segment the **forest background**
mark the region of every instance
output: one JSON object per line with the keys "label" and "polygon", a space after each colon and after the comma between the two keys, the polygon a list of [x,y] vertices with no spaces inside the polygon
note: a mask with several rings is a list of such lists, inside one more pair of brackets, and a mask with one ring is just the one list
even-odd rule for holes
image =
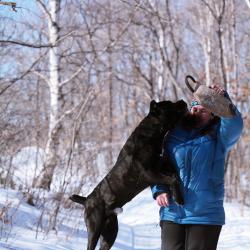
{"label": "forest background", "polygon": [[249,167],[250,157],[250,119],[249,115],[250,105],[250,3],[246,0],[196,0],[192,1],[174,0],[91,0],[30,0],[16,1],[16,8],[0,5],[0,55],[1,61],[0,78],[0,187],[21,190],[29,204],[38,205],[47,191],[54,195],[43,200],[45,207],[47,202],[54,202],[49,214],[52,218],[48,227],[53,228],[56,224],[58,211],[62,208],[73,208],[73,204],[67,199],[72,192],[87,195],[112,167],[123,144],[141,119],[147,114],[151,100],[183,100],[190,102],[192,97],[185,85],[185,75],[190,74],[207,85],[218,83],[226,89],[242,114],[244,121],[244,131],[240,140],[228,156],[225,172],[226,194],[226,201],[235,200],[250,207],[250,171]]}

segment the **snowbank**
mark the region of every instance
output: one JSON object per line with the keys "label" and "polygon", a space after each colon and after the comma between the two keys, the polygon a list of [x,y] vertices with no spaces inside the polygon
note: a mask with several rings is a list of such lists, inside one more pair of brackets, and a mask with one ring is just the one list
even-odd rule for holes
{"label": "snowbank", "polygon": [[[44,210],[29,205],[25,202],[22,194],[14,190],[0,189],[0,249],[7,250],[70,250],[86,249],[87,237],[81,209],[70,210],[68,209],[62,209],[58,216],[58,221],[56,229],[46,232],[46,226],[49,221],[49,217],[44,214]],[[150,190],[148,188],[124,207],[124,212],[118,216],[119,222],[119,233],[113,250],[132,250],[136,249],[145,250],[155,250],[160,249],[160,228],[158,224],[158,207],[152,199]],[[225,206],[227,217],[227,223],[223,228],[218,247],[219,250],[243,250],[250,249],[250,208],[244,207],[236,203],[226,203]]]}

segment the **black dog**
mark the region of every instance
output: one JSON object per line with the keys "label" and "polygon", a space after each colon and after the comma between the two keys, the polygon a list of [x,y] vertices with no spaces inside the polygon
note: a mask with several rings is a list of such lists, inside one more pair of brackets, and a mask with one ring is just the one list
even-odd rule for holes
{"label": "black dog", "polygon": [[121,151],[113,168],[97,186],[87,198],[77,195],[73,195],[69,198],[75,202],[82,204],[85,208],[84,216],[88,233],[88,245],[87,250],[94,250],[100,237],[100,250],[109,250],[113,244],[116,238],[118,230],[118,223],[117,219],[116,208],[120,208],[132,199],[140,192],[152,184],[165,184],[171,186],[177,202],[183,203],[178,183],[178,179],[174,167],[169,164],[166,166],[170,173],[170,175],[161,174],[161,169],[162,161],[161,157],[162,145],[164,136],[177,122],[187,111],[187,104],[182,100],[175,103],[168,101],[156,102],[151,100],[150,107],[150,112],[141,122],[128,139]]}

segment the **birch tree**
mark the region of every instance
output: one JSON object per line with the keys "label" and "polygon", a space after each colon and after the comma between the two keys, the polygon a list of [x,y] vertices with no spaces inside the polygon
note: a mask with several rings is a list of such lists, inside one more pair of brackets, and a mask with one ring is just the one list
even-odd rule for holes
{"label": "birch tree", "polygon": [[43,188],[49,189],[53,176],[53,172],[59,161],[57,144],[59,143],[59,134],[61,123],[59,101],[61,97],[59,90],[59,57],[58,53],[59,31],[59,22],[60,0],[53,0],[49,1],[49,9],[39,0],[38,3],[42,8],[47,18],[48,24],[48,32],[50,45],[49,52],[49,79],[46,80],[50,90],[50,107],[49,128],[48,137],[45,152],[46,157],[42,173],[40,173],[39,178],[35,184],[35,186]]}

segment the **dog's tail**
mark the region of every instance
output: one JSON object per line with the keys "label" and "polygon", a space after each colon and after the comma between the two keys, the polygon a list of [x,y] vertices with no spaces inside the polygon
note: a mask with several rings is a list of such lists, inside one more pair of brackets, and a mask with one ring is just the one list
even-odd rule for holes
{"label": "dog's tail", "polygon": [[74,202],[84,205],[87,198],[85,197],[83,197],[75,194],[71,196],[68,198]]}

